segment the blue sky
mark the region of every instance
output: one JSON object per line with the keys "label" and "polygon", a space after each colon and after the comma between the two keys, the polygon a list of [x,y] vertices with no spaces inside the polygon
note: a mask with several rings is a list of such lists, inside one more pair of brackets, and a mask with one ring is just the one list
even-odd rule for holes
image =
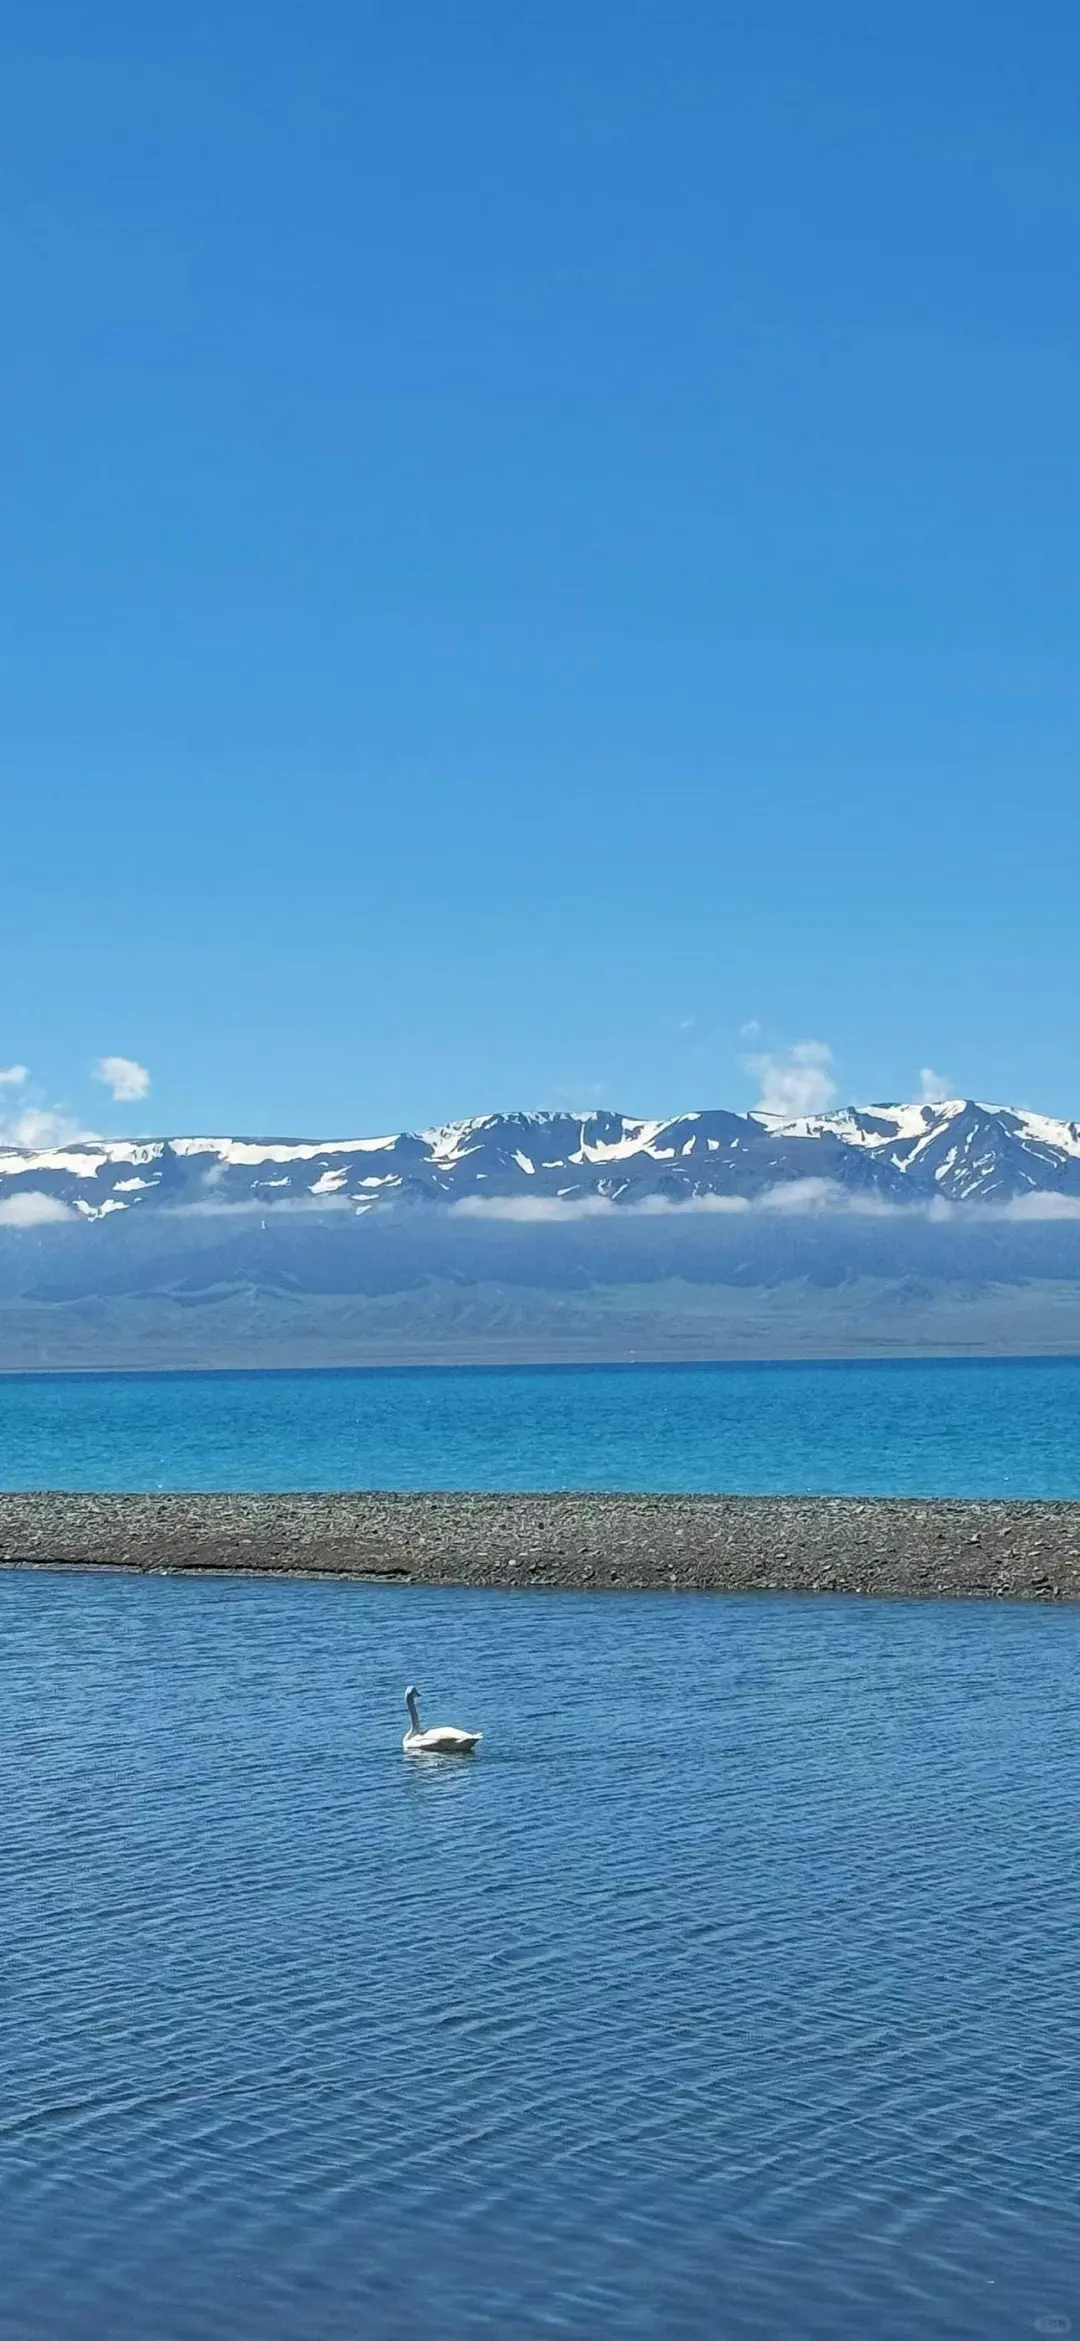
{"label": "blue sky", "polygon": [[[0,961],[0,1065],[29,1069],[0,1092],[0,1120],[55,1111],[92,1128],[363,1132],[502,1107],[603,1102],[637,1112],[754,1098],[914,1095],[925,1068],[950,1089],[1080,1114],[1076,916],[1080,433],[1078,19],[1064,6],[848,4],[493,0],[61,6],[5,11],[0,247],[4,283]],[[92,1069],[105,1056],[148,1069],[118,1100]]]}

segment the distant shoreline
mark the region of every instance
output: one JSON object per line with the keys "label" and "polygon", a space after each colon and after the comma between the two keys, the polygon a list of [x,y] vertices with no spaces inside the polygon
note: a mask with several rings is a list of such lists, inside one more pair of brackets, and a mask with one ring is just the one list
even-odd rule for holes
{"label": "distant shoreline", "polygon": [[44,1491],[0,1496],[0,1565],[46,1569],[106,1569],[144,1574],[243,1575],[515,1590],[828,1592],[891,1597],[1080,1601],[1080,1502],[895,1498],[702,1496],[569,1493],[90,1494]]}
{"label": "distant shoreline", "polygon": [[1064,1349],[1044,1348],[1036,1350],[890,1349],[861,1352],[810,1350],[780,1354],[584,1356],[465,1355],[461,1356],[382,1356],[330,1361],[200,1362],[76,1364],[0,1364],[0,1384],[9,1381],[192,1379],[284,1378],[301,1375],[315,1379],[348,1375],[485,1374],[627,1373],[661,1370],[676,1372],[864,1367],[1045,1367],[1080,1366],[1080,1347]]}

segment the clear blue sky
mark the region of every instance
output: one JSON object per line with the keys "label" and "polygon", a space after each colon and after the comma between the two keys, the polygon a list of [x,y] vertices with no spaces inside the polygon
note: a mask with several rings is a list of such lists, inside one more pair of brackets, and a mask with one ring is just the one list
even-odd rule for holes
{"label": "clear blue sky", "polygon": [[[4,1099],[109,1128],[371,1131],[502,1106],[604,1102],[640,1112],[754,1097],[747,1058],[817,1041],[840,1097],[911,1095],[928,1066],[951,1088],[1080,1115],[1078,811],[1080,22],[1070,5],[776,0],[456,0],[192,0],[38,4],[4,9],[3,200],[0,1063],[30,1068]],[[150,1096],[115,1105],[91,1068],[106,1053],[149,1067]]]}

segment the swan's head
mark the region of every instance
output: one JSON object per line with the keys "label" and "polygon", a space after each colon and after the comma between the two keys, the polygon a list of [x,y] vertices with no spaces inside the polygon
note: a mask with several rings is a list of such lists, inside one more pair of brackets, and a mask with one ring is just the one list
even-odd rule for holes
{"label": "swan's head", "polygon": [[419,1698],[419,1693],[416,1685],[410,1685],[406,1687],[404,1696],[406,1705]]}

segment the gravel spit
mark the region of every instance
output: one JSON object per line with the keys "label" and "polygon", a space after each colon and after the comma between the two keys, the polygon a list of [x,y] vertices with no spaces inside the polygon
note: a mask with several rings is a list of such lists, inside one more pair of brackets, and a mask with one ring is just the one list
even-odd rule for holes
{"label": "gravel spit", "polygon": [[508,1589],[776,1591],[1063,1601],[1080,1599],[1080,1502],[644,1495],[391,1493],[153,1495],[45,1492],[0,1495],[0,1564],[113,1568],[145,1573],[236,1573]]}

